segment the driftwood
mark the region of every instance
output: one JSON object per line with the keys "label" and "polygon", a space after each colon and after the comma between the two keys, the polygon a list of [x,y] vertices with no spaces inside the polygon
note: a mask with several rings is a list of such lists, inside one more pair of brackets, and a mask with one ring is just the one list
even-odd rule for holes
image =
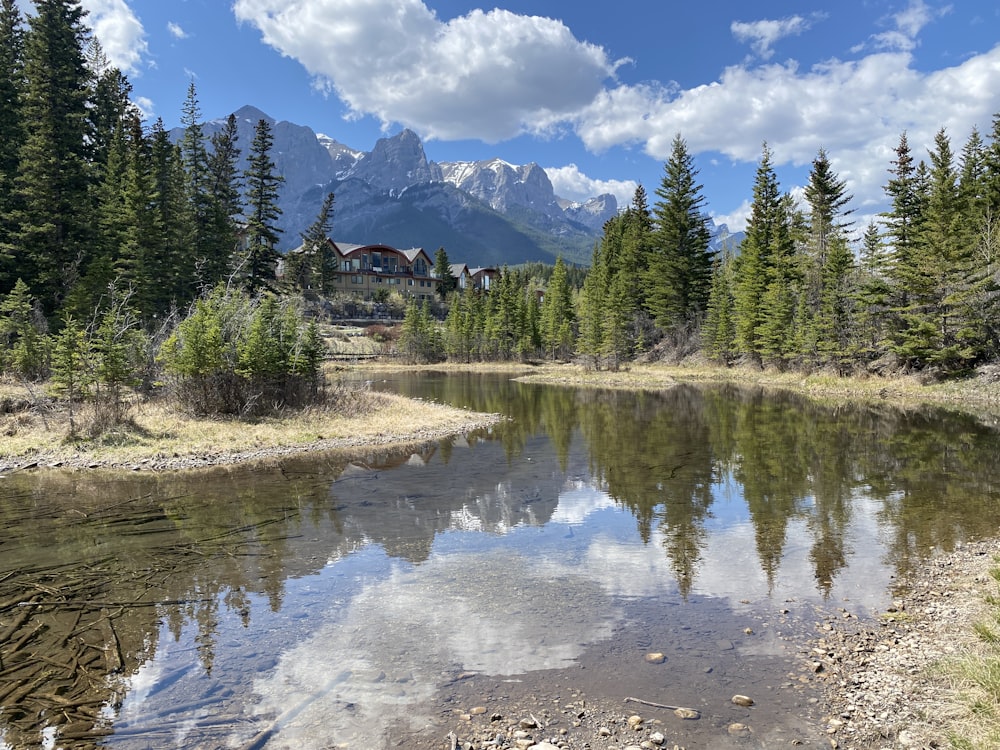
{"label": "driftwood", "polygon": [[627,696],[624,700],[625,703],[637,703],[646,706],[674,711],[675,713],[684,714],[683,718],[689,718],[696,719],[700,717],[700,712],[693,708],[658,703],[642,699]]}

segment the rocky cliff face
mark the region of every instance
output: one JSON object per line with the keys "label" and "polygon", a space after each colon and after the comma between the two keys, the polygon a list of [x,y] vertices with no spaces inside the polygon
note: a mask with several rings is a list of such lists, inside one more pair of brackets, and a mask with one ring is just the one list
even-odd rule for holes
{"label": "rocky cliff face", "polygon": [[[235,112],[241,156],[239,168],[244,170],[258,120],[265,119],[272,125],[272,156],[278,173],[284,177],[279,200],[282,250],[298,246],[302,233],[314,220],[326,192],[335,192],[333,236],[356,243],[379,242],[401,246],[445,247],[455,259],[474,265],[516,263],[528,260],[554,261],[558,254],[573,262],[587,262],[603,223],[619,210],[613,195],[600,196],[580,205],[558,198],[545,171],[535,163],[519,166],[498,160],[439,164],[428,160],[419,137],[410,130],[379,140],[369,152],[354,149],[305,126],[276,120],[251,105]],[[224,126],[225,118],[204,124],[207,138]],[[170,135],[178,142],[184,132],[176,128]]]}

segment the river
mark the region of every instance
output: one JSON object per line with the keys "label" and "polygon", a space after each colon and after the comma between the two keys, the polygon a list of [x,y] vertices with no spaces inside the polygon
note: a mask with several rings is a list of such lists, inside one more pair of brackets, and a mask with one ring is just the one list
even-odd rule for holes
{"label": "river", "polygon": [[[889,605],[897,579],[929,554],[996,533],[1000,496],[996,427],[941,409],[900,411],[888,405],[824,407],[799,396],[723,385],[685,385],[643,394],[522,384],[499,375],[395,374],[372,377],[368,386],[511,417],[493,430],[461,435],[402,453],[374,449],[363,455],[325,454],[263,464],[156,476],[49,470],[0,478],[0,745],[15,748],[444,748],[449,731],[463,737],[526,715],[553,717],[550,733],[571,729],[577,705],[619,705],[630,696],[700,711],[694,722],[663,713],[661,730],[669,742],[692,747],[761,747],[822,739],[813,722],[817,695],[803,648],[823,617],[874,618]],[[752,737],[730,737],[726,729],[738,720],[753,728]],[[753,708],[733,707],[735,693],[754,696]]]}

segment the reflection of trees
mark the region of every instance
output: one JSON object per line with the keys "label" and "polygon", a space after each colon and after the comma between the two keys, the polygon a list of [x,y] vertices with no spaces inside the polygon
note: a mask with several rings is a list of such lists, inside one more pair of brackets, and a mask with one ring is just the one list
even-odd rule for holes
{"label": "reflection of trees", "polygon": [[580,427],[587,440],[594,475],[610,495],[636,517],[642,541],[649,542],[655,524],[663,536],[663,543],[683,595],[690,591],[704,543],[704,520],[708,517],[712,502],[711,487],[714,475],[708,438],[708,426],[703,417],[703,397],[696,388],[678,387],[662,392],[639,393],[596,391],[580,393]]}
{"label": "reflection of trees", "polygon": [[99,720],[103,707],[120,704],[122,681],[157,653],[161,621],[176,640],[192,629],[203,670],[213,670],[218,625],[228,612],[249,627],[257,598],[279,611],[289,579],[318,573],[326,563],[372,544],[415,565],[427,560],[439,532],[459,528],[499,533],[518,525],[547,523],[556,507],[568,473],[592,476],[634,518],[644,542],[658,537],[683,595],[690,593],[704,554],[716,486],[734,478],[742,487],[762,570],[773,582],[788,544],[789,528],[805,528],[817,587],[827,594],[846,563],[854,503],[859,496],[875,500],[890,559],[900,573],[933,548],[949,548],[962,539],[995,533],[999,498],[997,432],[968,417],[937,411],[900,412],[883,407],[825,407],[801,397],[726,386],[679,386],[662,392],[634,393],[542,387],[479,376],[430,379],[419,395],[512,417],[494,429],[401,453],[377,449],[349,464],[335,456],[313,456],[253,470],[207,472],[190,477],[114,476],[88,472],[11,475],[0,486],[0,515],[6,528],[0,543],[0,701],[7,742],[17,747],[40,747],[42,727],[53,726],[77,747],[97,746],[108,729]]}

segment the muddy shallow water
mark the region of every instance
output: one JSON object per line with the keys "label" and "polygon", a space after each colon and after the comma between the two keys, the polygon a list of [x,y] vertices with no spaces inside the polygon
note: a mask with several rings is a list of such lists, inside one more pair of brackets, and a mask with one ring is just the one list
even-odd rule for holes
{"label": "muddy shallow water", "polygon": [[[657,718],[668,741],[691,747],[750,747],[821,740],[803,645],[821,618],[840,611],[867,618],[888,606],[896,578],[930,552],[994,532],[998,506],[994,431],[974,420],[940,411],[902,414],[888,409],[824,409],[797,397],[726,388],[680,387],[657,394],[612,393],[522,385],[496,376],[392,376],[374,380],[372,386],[511,416],[510,423],[401,454],[377,450],[361,456],[316,455],[262,466],[144,477],[85,472],[25,472],[0,479],[0,736],[11,747],[440,748],[450,731],[464,737],[546,709],[573,747],[572,717],[579,703]],[[626,707],[625,697],[697,709],[702,718],[683,721],[666,710]],[[750,737],[733,737],[726,729],[736,721],[752,728]],[[754,697],[752,709],[732,705],[736,692]],[[659,665],[645,660],[652,651],[666,655]]]}

